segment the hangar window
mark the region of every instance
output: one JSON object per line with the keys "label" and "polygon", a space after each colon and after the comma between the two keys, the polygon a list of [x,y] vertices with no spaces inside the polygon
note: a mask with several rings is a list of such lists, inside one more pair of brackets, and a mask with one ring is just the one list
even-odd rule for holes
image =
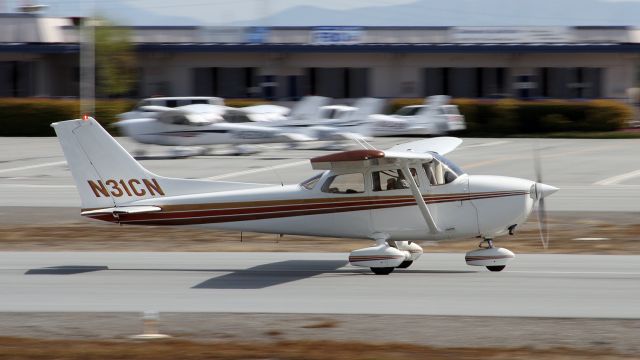
{"label": "hangar window", "polygon": [[357,193],[364,193],[364,177],[362,173],[351,173],[345,174],[337,175],[330,177],[325,183],[322,189],[323,192],[332,193],[352,194]]}

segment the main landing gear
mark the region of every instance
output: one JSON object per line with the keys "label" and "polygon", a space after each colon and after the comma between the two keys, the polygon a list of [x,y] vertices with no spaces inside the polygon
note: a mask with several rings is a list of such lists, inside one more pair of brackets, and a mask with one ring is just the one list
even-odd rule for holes
{"label": "main landing gear", "polygon": [[494,247],[492,238],[484,238],[478,246],[480,249],[466,253],[465,260],[468,265],[475,266],[485,266],[489,271],[496,272],[502,271],[511,260],[515,257],[514,253],[507,249]]}
{"label": "main landing gear", "polygon": [[369,267],[372,272],[377,275],[388,275],[397,268],[407,268],[422,255],[423,251],[419,245],[408,241],[397,241],[389,240],[385,237],[381,237],[376,240],[377,246],[352,251],[349,257],[349,261],[351,265],[363,267]]}

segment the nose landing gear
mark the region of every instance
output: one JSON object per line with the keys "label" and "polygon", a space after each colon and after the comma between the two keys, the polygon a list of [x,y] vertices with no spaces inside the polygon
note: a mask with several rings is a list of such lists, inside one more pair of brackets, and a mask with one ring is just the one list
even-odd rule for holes
{"label": "nose landing gear", "polygon": [[511,260],[515,257],[514,253],[507,249],[503,248],[494,247],[492,238],[484,238],[478,246],[480,249],[466,253],[465,260],[468,265],[475,266],[485,266],[489,271],[496,272],[502,271]]}

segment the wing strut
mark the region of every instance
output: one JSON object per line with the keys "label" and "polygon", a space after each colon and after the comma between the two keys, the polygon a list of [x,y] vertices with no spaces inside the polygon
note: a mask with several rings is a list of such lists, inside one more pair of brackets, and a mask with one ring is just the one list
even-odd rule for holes
{"label": "wing strut", "polygon": [[437,226],[431,214],[417,185],[413,176],[412,176],[408,165],[405,165],[402,170],[408,183],[412,193],[423,216],[432,234],[440,233],[441,231]]}

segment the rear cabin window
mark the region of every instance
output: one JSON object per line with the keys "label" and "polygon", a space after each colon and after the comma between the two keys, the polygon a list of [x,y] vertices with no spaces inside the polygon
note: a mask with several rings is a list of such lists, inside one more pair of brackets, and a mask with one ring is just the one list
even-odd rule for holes
{"label": "rear cabin window", "polygon": [[325,183],[322,189],[323,192],[332,193],[351,194],[360,193],[364,193],[364,177],[362,173],[351,173],[347,174],[343,174],[330,177]]}
{"label": "rear cabin window", "polygon": [[[372,172],[372,177],[373,191],[384,191],[402,189],[409,189],[409,184],[405,176],[405,175],[401,169],[396,169],[394,170],[388,170],[378,171]],[[419,186],[419,180],[418,182],[417,172],[415,168],[411,168],[410,170],[413,175],[417,185]]]}

